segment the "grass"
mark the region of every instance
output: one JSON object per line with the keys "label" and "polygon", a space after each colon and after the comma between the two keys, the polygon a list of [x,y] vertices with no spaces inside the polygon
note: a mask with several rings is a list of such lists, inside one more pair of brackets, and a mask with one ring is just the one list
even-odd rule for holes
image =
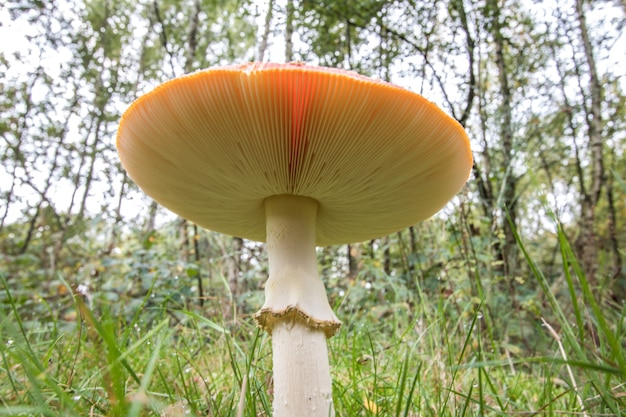
{"label": "grass", "polygon": [[[605,308],[596,300],[563,233],[558,233],[569,299],[558,298],[519,240],[518,245],[549,307],[543,317],[536,317],[531,325],[544,348],[535,352],[517,350],[500,329],[501,320],[489,313],[490,294],[486,289],[481,299],[468,300],[463,306],[444,295],[380,317],[359,313],[344,313],[342,330],[329,341],[335,407],[338,416],[619,416],[626,415],[626,362],[624,328],[626,309]],[[270,339],[246,317],[230,328],[192,311],[140,308],[130,321],[115,314],[102,305],[92,306],[79,294],[74,294],[71,310],[77,314],[63,316],[50,306],[50,314],[39,319],[22,319],[27,315],[14,296],[4,276],[0,276],[3,292],[0,314],[0,416],[271,416],[271,362]],[[572,307],[572,313],[564,311],[564,300]],[[460,314],[448,314],[453,307]]]}

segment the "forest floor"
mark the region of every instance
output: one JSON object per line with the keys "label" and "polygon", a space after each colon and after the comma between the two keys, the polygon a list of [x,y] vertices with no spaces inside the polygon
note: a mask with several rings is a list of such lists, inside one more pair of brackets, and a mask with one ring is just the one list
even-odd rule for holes
{"label": "forest floor", "polygon": [[[343,328],[329,340],[334,402],[337,416],[626,416],[626,367],[624,355],[624,311],[599,308],[582,276],[569,276],[582,291],[573,293],[575,306],[572,323],[546,285],[539,271],[535,271],[553,316],[537,318],[528,324],[527,336],[543,348],[531,352],[520,348],[521,342],[510,340],[498,330],[501,319],[490,313],[483,300],[468,300],[463,306],[444,295],[415,305],[398,304],[385,309],[361,308],[342,314]],[[106,305],[97,303],[66,285],[72,301],[61,311],[39,299],[47,314],[35,316],[18,301],[5,277],[1,276],[3,302],[0,309],[0,416],[271,416],[272,389],[270,337],[256,328],[251,316],[241,316],[226,323],[215,321],[193,310],[150,306],[148,293],[132,318],[115,314]],[[447,312],[452,306],[459,313],[454,321]]]}

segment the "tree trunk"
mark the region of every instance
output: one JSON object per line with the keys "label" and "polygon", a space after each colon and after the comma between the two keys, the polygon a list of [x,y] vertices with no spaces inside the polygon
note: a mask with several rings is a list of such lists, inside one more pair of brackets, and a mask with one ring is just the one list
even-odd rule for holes
{"label": "tree trunk", "polygon": [[144,235],[147,236],[151,235],[155,231],[156,223],[156,217],[158,209],[158,204],[156,201],[152,200],[150,203],[148,210],[148,214],[146,218],[143,230]]}
{"label": "tree trunk", "polygon": [[589,87],[590,104],[587,113],[587,122],[588,144],[590,151],[590,175],[591,181],[587,191],[581,198],[581,231],[579,245],[581,251],[582,265],[588,280],[592,285],[597,284],[597,243],[595,227],[596,219],[596,207],[601,195],[604,184],[604,170],[602,124],[602,91],[597,72],[593,49],[589,36],[583,5],[583,0],[576,0],[576,13],[589,77],[588,81]]}
{"label": "tree trunk", "polygon": [[177,224],[178,231],[180,239],[179,254],[179,259],[185,263],[189,262],[189,256],[191,252],[191,247],[189,238],[188,225],[188,221],[182,218],[179,218]]}
{"label": "tree trunk", "polygon": [[198,289],[198,294],[199,306],[202,308],[204,305],[204,300],[203,277],[201,268],[200,257],[200,253],[199,242],[200,238],[197,224],[193,224],[193,229],[194,259],[197,268],[196,272],[197,272],[196,278]]}
{"label": "tree trunk", "polygon": [[120,229],[123,224],[122,208],[122,204],[125,196],[125,191],[127,187],[128,183],[128,175],[124,174],[122,182],[120,185],[120,189],[118,199],[114,214],[115,223],[112,226],[108,244],[106,248],[106,254],[110,254],[117,244],[117,242],[119,235]]}
{"label": "tree trunk", "polygon": [[293,61],[293,23],[294,7],[293,0],[287,0],[286,11],[286,19],[285,42],[285,59],[287,63]]}
{"label": "tree trunk", "polygon": [[231,244],[229,249],[224,248],[223,254],[226,264],[226,277],[230,293],[230,301],[228,300],[223,301],[223,316],[225,321],[235,320],[237,313],[236,315],[237,300],[239,296],[245,289],[241,288],[241,252],[244,246],[243,243],[243,239],[238,237],[233,237],[231,240]]}
{"label": "tree trunk", "polygon": [[385,273],[385,274],[390,275],[391,273],[391,267],[390,244],[390,238],[389,236],[385,236],[381,241],[383,245],[383,269]]}
{"label": "tree trunk", "polygon": [[606,190],[609,214],[609,221],[608,228],[610,244],[613,255],[613,271],[611,275],[611,295],[614,300],[617,301],[626,299],[626,279],[622,274],[622,261],[618,238],[618,220],[614,201],[613,192],[612,180],[606,182]]}
{"label": "tree trunk", "polygon": [[357,246],[353,244],[347,244],[347,250],[348,272],[348,279],[355,279],[358,274],[358,265],[359,251]]}
{"label": "tree trunk", "polygon": [[261,40],[259,47],[258,54],[258,59],[259,63],[264,61],[265,53],[267,49],[269,36],[271,29],[271,23],[273,14],[274,0],[269,0],[268,5],[268,9],[265,17],[263,34]]}
{"label": "tree trunk", "polygon": [[500,126],[500,137],[502,148],[504,177],[502,179],[502,205],[501,228],[504,234],[504,241],[502,245],[503,272],[512,280],[517,268],[517,246],[513,228],[516,226],[516,190],[517,180],[512,169],[512,160],[514,148],[512,125],[512,101],[509,83],[509,75],[504,54],[505,44],[500,18],[500,7],[497,0],[491,0],[491,6],[493,15],[492,30],[495,46],[495,59],[498,70],[499,90],[501,99],[500,108],[501,121]]}
{"label": "tree trunk", "polygon": [[199,17],[201,9],[200,2],[199,0],[195,0],[193,7],[193,13],[190,19],[190,23],[188,31],[188,43],[187,52],[185,60],[185,73],[188,73],[192,71],[196,53],[197,47],[197,30],[199,21]]}

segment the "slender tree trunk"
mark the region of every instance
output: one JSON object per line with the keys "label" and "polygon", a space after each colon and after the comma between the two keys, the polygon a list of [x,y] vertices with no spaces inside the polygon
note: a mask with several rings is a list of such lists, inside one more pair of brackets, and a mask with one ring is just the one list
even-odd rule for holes
{"label": "slender tree trunk", "polygon": [[[491,148],[487,139],[487,124],[488,116],[485,108],[486,98],[483,90],[479,90],[478,109],[482,135],[481,134],[482,150],[481,154],[482,166],[475,161],[473,167],[473,173],[476,181],[484,216],[490,220],[492,224],[495,224],[494,216],[495,198],[495,194],[493,188],[492,181],[490,181],[492,167],[491,158]],[[481,75],[478,77],[482,79]]]}
{"label": "slender tree trunk", "polygon": [[185,263],[189,262],[190,258],[189,256],[191,252],[191,243],[189,237],[189,233],[188,228],[189,224],[186,220],[182,218],[178,218],[177,221],[178,236],[180,240],[179,249],[179,257],[180,261]]}
{"label": "slender tree trunk", "polygon": [[456,0],[452,2],[452,6],[458,13],[462,28],[465,35],[468,61],[468,86],[467,97],[465,101],[465,106],[461,115],[457,120],[464,128],[472,110],[477,88],[477,82],[475,66],[475,51],[476,47],[475,41],[470,30],[463,0]]}
{"label": "slender tree trunk", "polygon": [[[97,118],[94,133],[94,139],[92,145],[90,146],[88,171],[85,178],[83,195],[81,200],[77,217],[82,220],[86,209],[87,200],[90,194],[92,184],[95,173],[95,165],[98,158],[102,127],[105,122],[103,121],[104,113],[104,104],[102,104],[100,108],[98,108]],[[107,102],[104,99],[103,102]]]}
{"label": "slender tree trunk", "polygon": [[106,249],[106,253],[110,254],[113,249],[117,244],[120,228],[123,221],[122,210],[122,204],[124,199],[125,193],[126,188],[128,184],[128,176],[124,174],[122,182],[120,185],[119,198],[114,212],[115,216],[115,222],[112,226],[110,235],[109,242]]}
{"label": "slender tree trunk", "polygon": [[204,295],[203,278],[203,274],[201,269],[200,254],[200,248],[199,243],[200,237],[198,227],[195,223],[193,226],[193,247],[194,259],[196,266],[197,270],[196,278],[198,290],[198,295],[199,305],[201,308],[204,307]]}
{"label": "slender tree trunk", "polygon": [[156,217],[158,210],[158,204],[156,201],[152,200],[150,203],[148,210],[148,214],[147,214],[143,229],[144,236],[149,236],[155,231],[156,223]]}
{"label": "slender tree trunk", "polygon": [[616,211],[613,193],[613,183],[612,179],[606,183],[606,190],[609,214],[608,230],[611,249],[613,256],[613,273],[611,274],[612,280],[611,287],[612,295],[615,300],[621,300],[626,299],[626,282],[619,282],[622,274],[622,261],[618,238],[618,219]]}
{"label": "slender tree trunk", "polygon": [[237,305],[237,300],[239,296],[245,289],[241,287],[241,255],[244,245],[243,239],[239,237],[234,237],[230,240],[231,244],[229,249],[224,248],[223,254],[226,264],[226,276],[232,302],[228,302],[224,301],[223,316],[226,321],[235,319],[237,315],[235,310]]}
{"label": "slender tree trunk", "polygon": [[589,146],[591,150],[592,174],[591,188],[590,191],[594,205],[600,198],[604,181],[604,165],[603,152],[602,123],[602,90],[596,67],[592,44],[589,37],[583,6],[583,0],[576,0],[576,7],[580,28],[581,37],[583,41],[584,52],[589,73],[589,84],[591,100],[591,104],[587,120],[588,124]]}
{"label": "slender tree trunk", "polygon": [[273,14],[274,0],[269,0],[268,5],[268,9],[265,17],[263,33],[259,47],[257,60],[258,59],[259,62],[263,62],[265,57],[266,49],[267,51],[268,45],[269,36],[271,29],[271,23]]}
{"label": "slender tree trunk", "polygon": [[174,63],[175,58],[173,54],[170,50],[168,41],[168,37],[166,29],[157,0],[154,0],[152,5],[155,18],[159,25],[161,29],[159,34],[160,36],[162,46],[166,53],[169,58],[169,62],[172,74],[172,76],[176,76],[176,71]]}
{"label": "slender tree trunk", "polygon": [[355,279],[358,274],[358,268],[359,252],[357,244],[347,244],[346,248],[347,248],[348,273],[348,279]]}
{"label": "slender tree trunk", "polygon": [[500,112],[502,119],[500,123],[500,138],[502,146],[504,176],[502,180],[502,207],[505,211],[501,220],[501,227],[504,233],[504,241],[502,245],[503,272],[512,280],[517,268],[517,246],[513,228],[517,224],[516,203],[516,192],[517,180],[513,172],[512,161],[514,146],[512,126],[512,103],[511,90],[509,84],[509,75],[504,54],[505,45],[500,14],[500,7],[497,0],[491,0],[491,6],[493,15],[492,30],[495,46],[495,59],[498,70],[499,92],[501,97]]}
{"label": "slender tree trunk", "polygon": [[41,204],[36,207],[35,212],[31,218],[29,222],[29,226],[28,226],[26,235],[19,251],[20,254],[24,254],[27,250],[33,235],[38,220],[41,207]]}
{"label": "slender tree trunk", "polygon": [[188,45],[187,52],[185,60],[185,72],[188,73],[192,71],[195,60],[196,53],[197,47],[197,30],[199,21],[199,17],[201,10],[200,0],[194,0],[193,10],[192,15],[190,18],[190,22],[188,32]]}
{"label": "slender tree trunk", "polygon": [[293,61],[293,16],[295,11],[294,8],[293,0],[287,0],[286,11],[286,20],[285,43],[285,57],[287,63]]}
{"label": "slender tree trunk", "polygon": [[384,272],[388,275],[390,275],[391,271],[391,267],[390,244],[390,238],[389,236],[385,236],[381,241],[383,245],[383,268]]}
{"label": "slender tree trunk", "polygon": [[590,104],[587,110],[587,124],[588,144],[591,156],[590,163],[590,186],[582,198],[581,205],[581,225],[580,246],[583,267],[588,280],[593,284],[597,284],[597,241],[595,229],[596,217],[596,208],[601,195],[604,184],[604,169],[602,123],[602,90],[598,75],[592,46],[589,36],[584,9],[583,0],[576,0],[576,13],[588,74]]}
{"label": "slender tree trunk", "polygon": [[351,34],[352,26],[349,18],[345,18],[345,28],[346,50],[346,62],[348,70],[353,68],[352,63],[352,45]]}

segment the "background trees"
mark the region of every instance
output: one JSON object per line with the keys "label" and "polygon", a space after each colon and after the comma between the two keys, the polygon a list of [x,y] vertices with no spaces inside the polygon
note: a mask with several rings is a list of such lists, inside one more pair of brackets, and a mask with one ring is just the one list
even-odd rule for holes
{"label": "background trees", "polygon": [[[501,288],[515,298],[515,279],[527,273],[517,253],[514,230],[537,244],[543,253],[551,253],[550,241],[539,236],[553,233],[552,212],[574,240],[584,269],[594,286],[618,300],[624,297],[622,220],[624,164],[623,103],[623,10],[611,3],[588,4],[579,0],[552,6],[526,5],[492,0],[482,3],[459,1],[345,1],[341,2],[295,1],[278,2],[228,1],[154,1],[137,3],[113,0],[72,3],[11,2],[2,15],[6,36],[15,36],[16,46],[8,44],[2,52],[2,196],[1,229],[5,256],[25,255],[37,241],[41,265],[55,268],[72,253],[79,258],[91,253],[75,249],[63,252],[72,241],[97,239],[99,248],[107,253],[119,243],[121,231],[139,227],[146,236],[156,233],[164,213],[135,189],[119,166],[113,144],[118,117],[129,102],[158,83],[199,68],[255,59],[292,59],[352,69],[401,84],[436,101],[466,127],[472,138],[476,162],[467,190],[446,214],[458,211],[461,203],[469,233],[480,238],[489,260],[483,267],[501,277]],[[346,252],[351,277],[359,274],[356,258],[382,256],[388,274],[397,239],[391,237],[375,242],[351,245]],[[184,223],[180,230],[181,251],[194,252],[198,229]],[[412,257],[419,239],[414,226],[409,232]],[[91,222],[98,224],[105,236],[89,236]],[[181,257],[200,262],[205,253]],[[247,245],[235,240],[234,249]]]}

